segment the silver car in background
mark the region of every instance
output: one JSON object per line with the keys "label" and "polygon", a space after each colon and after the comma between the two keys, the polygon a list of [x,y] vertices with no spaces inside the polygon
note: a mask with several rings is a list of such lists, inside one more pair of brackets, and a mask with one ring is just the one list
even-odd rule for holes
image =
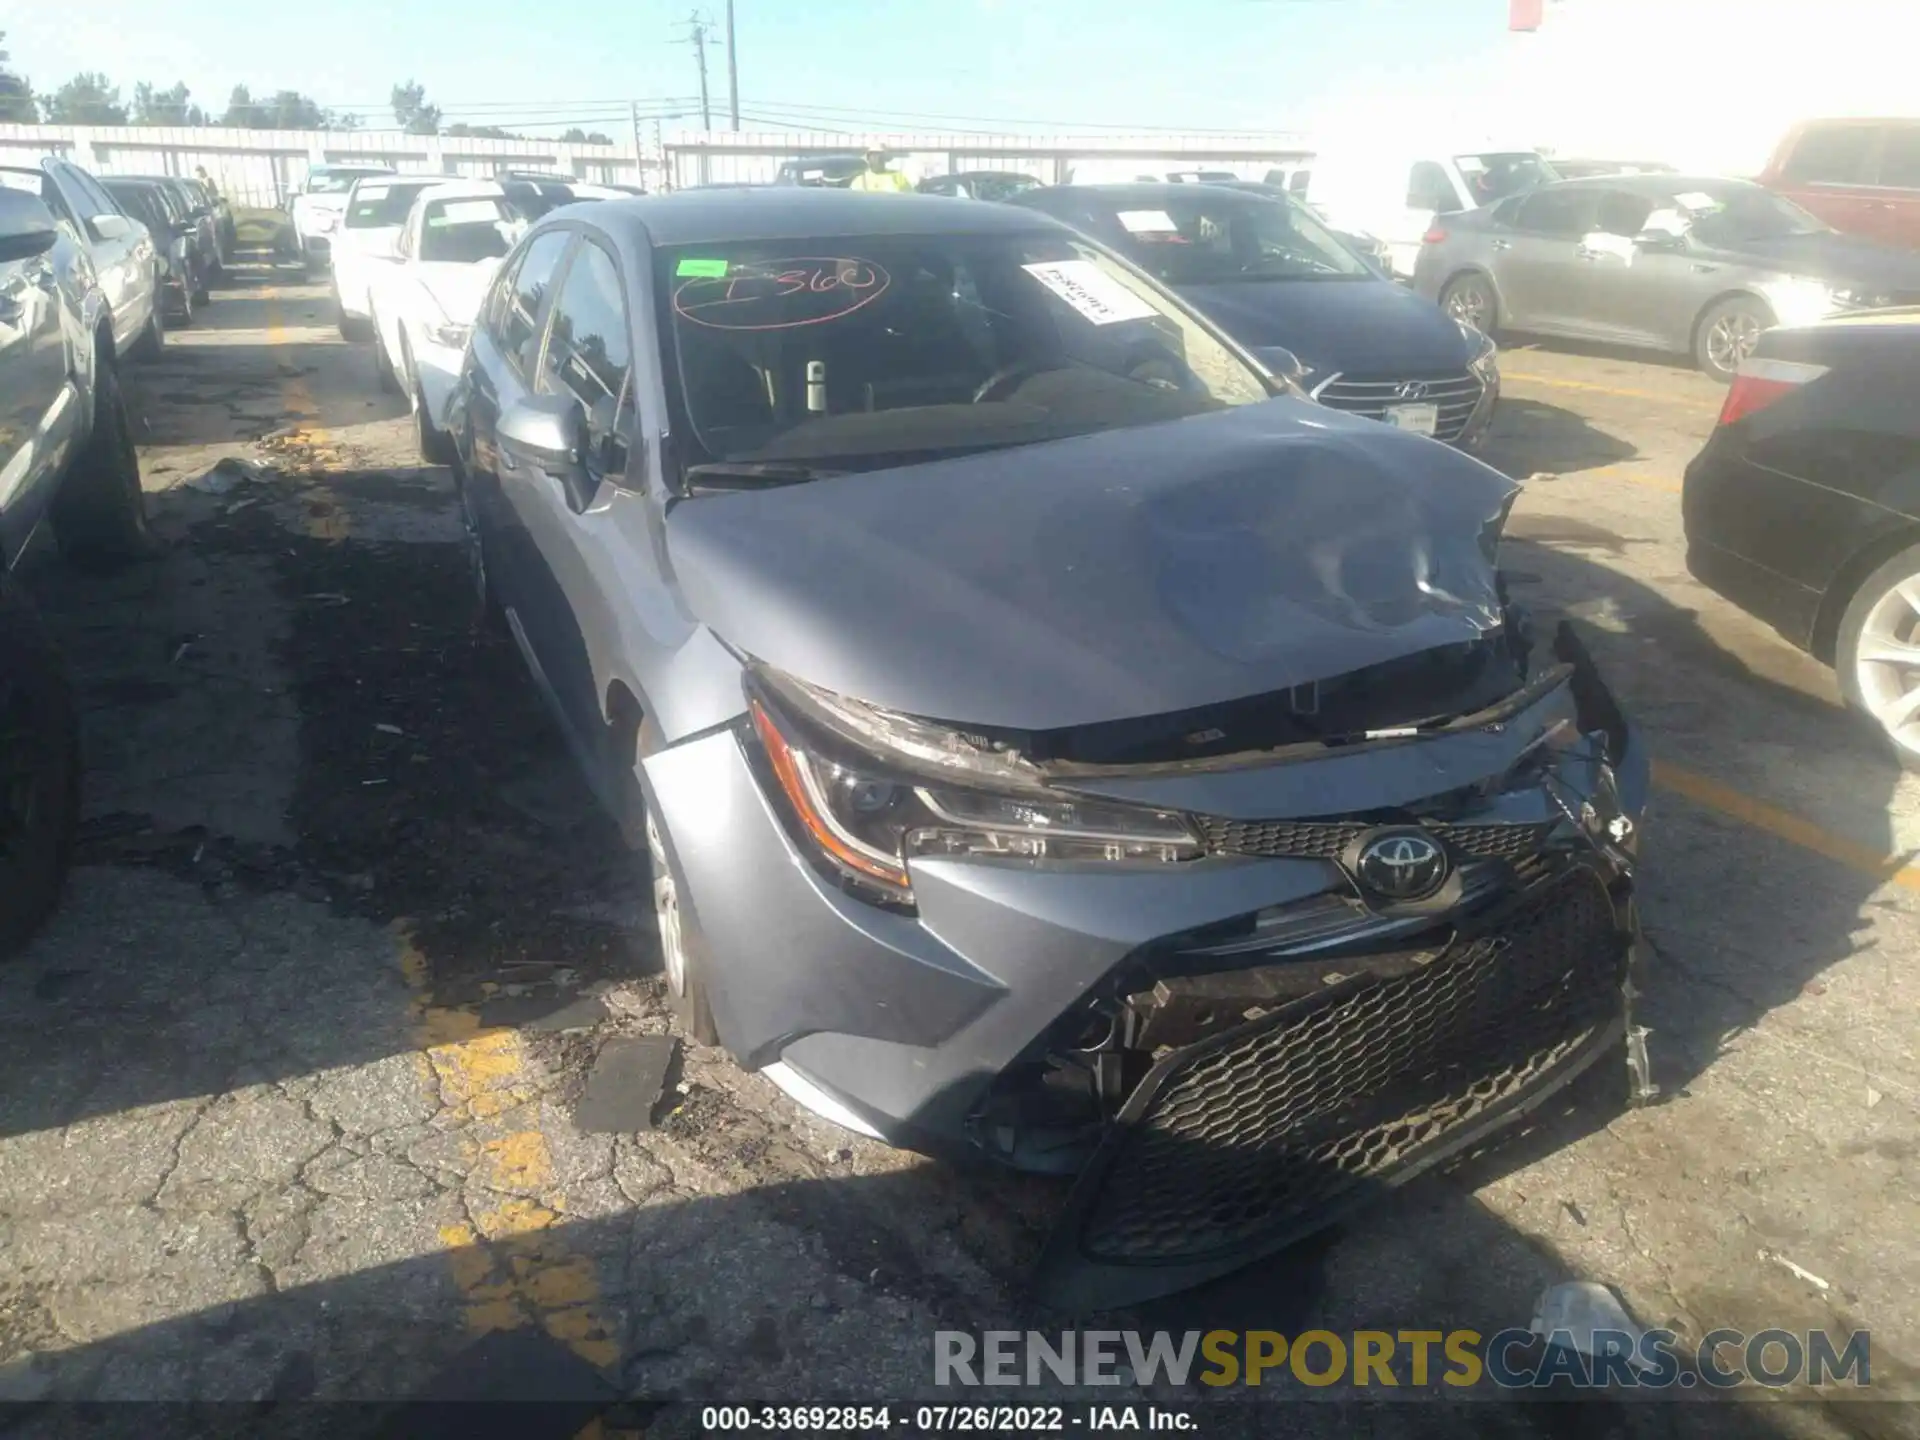
{"label": "silver car in background", "polygon": [[1747,181],[1662,174],[1620,175],[1544,185],[1488,208],[1439,218],[1426,235],[1416,266],[1414,287],[1458,318],[1491,334],[1495,329],[1607,342],[1694,356],[1702,372],[1728,383],[1762,331],[1776,324],[1803,324],[1854,310],[1920,303],[1920,254],[1840,234],[1781,196]]}

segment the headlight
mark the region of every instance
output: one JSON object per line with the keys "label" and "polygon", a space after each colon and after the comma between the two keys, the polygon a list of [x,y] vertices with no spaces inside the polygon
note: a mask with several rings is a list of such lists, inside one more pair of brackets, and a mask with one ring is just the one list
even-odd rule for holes
{"label": "headlight", "polygon": [[[826,867],[858,893],[900,905],[913,901],[907,863],[914,856],[971,855],[1071,861],[1171,863],[1198,857],[1201,848],[1185,819],[1173,813],[1020,789],[992,790],[939,782],[922,767],[945,768],[929,751],[952,757],[971,746],[960,733],[863,706],[864,712],[900,722],[909,750],[862,756],[825,735],[812,737],[776,710],[770,696],[758,693],[749,700],[752,729],[765,764],[765,776],[797,839]],[[968,773],[965,766],[954,766],[954,780]],[[823,694],[807,686],[806,699]]]}
{"label": "headlight", "polygon": [[1464,321],[1455,320],[1456,324],[1469,345],[1469,366],[1478,372],[1490,368],[1497,357],[1497,345],[1490,336]]}
{"label": "headlight", "polygon": [[426,335],[433,344],[452,349],[465,349],[470,332],[470,325],[449,322],[444,322],[437,324],[429,324],[426,328]]}
{"label": "headlight", "polygon": [[1890,307],[1895,300],[1892,294],[1869,286],[1834,287],[1828,292],[1834,305],[1843,309],[1876,309]]}

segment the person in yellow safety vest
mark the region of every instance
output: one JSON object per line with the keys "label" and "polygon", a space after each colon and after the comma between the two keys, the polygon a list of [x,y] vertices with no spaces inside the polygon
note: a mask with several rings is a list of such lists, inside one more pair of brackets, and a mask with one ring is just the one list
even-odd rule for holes
{"label": "person in yellow safety vest", "polygon": [[847,188],[854,191],[889,192],[912,192],[912,184],[904,174],[887,169],[887,157],[885,152],[878,148],[871,148],[865,154],[867,168],[854,177]]}

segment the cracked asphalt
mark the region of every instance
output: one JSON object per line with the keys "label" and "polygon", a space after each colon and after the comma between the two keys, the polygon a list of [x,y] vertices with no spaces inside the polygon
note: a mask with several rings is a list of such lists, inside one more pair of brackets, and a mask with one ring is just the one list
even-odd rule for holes
{"label": "cracked asphalt", "polygon": [[[870,1144],[814,1119],[712,1050],[685,1049],[652,1129],[588,1135],[572,1119],[594,1057],[611,1040],[667,1033],[643,862],[591,804],[510,648],[476,633],[448,476],[419,466],[402,408],[376,390],[367,350],[338,340],[324,288],[263,265],[243,269],[157,365],[129,372],[162,560],[103,582],[34,555],[27,576],[77,675],[89,768],[80,860],[56,921],[0,978],[0,1399],[391,1402],[429,1393],[481,1343],[518,1342],[559,1389],[592,1382],[623,1400],[930,1399],[936,1329],[1059,1328],[1020,1288],[1061,1194],[1047,1183],[956,1171]],[[1660,961],[1644,1011],[1664,1104],[1622,1113],[1617,1075],[1598,1076],[1495,1150],[1407,1188],[1338,1232],[1225,1282],[1103,1323],[1165,1328],[1481,1329],[1525,1324],[1544,1285],[1584,1277],[1615,1286],[1638,1318],[1697,1338],[1714,1327],[1871,1329],[1880,1394],[1920,1397],[1915,1021],[1920,792],[1838,713],[1830,677],[1690,582],[1679,532],[1678,476],[1711,425],[1719,393],[1688,371],[1635,358],[1524,347],[1506,352],[1507,398],[1487,460],[1531,481],[1512,526],[1507,565],[1538,611],[1577,617],[1662,767],[1644,866],[1646,918]],[[1614,1404],[1598,1407],[1390,1405],[1365,1413],[1370,1434],[1914,1434],[1912,1404]],[[1251,1404],[1256,1433],[1350,1433],[1350,1408]],[[71,1417],[53,1404],[0,1421],[55,1434]],[[181,1412],[180,1434],[245,1425],[225,1412]],[[1299,1388],[1238,1398],[1301,1401]]]}

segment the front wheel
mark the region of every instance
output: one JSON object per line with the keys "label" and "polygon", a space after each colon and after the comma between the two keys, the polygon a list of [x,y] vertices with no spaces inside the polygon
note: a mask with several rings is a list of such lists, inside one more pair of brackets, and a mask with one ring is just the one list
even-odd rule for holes
{"label": "front wheel", "polygon": [[1440,296],[1440,307],[1450,318],[1469,325],[1487,335],[1493,335],[1497,320],[1497,302],[1489,282],[1479,274],[1466,274],[1454,278],[1445,286]]}
{"label": "front wheel", "polygon": [[147,522],[138,460],[127,410],[115,368],[108,362],[97,377],[93,425],[87,443],[75,457],[54,498],[50,511],[56,540],[63,557],[72,563],[91,568],[109,568],[151,556],[160,548]]}
{"label": "front wheel", "polygon": [[1696,332],[1695,355],[1697,365],[1703,373],[1723,384],[1730,384],[1743,361],[1752,353],[1762,332],[1776,324],[1771,311],[1759,300],[1745,296],[1735,296],[1715,303],[1702,316]]}
{"label": "front wheel", "polygon": [[649,802],[644,823],[664,981],[676,1016],[689,1038],[703,1045],[717,1044],[718,1038],[706,992],[698,931],[680,906],[680,882],[666,850],[654,808]]}
{"label": "front wheel", "polygon": [[1847,703],[1872,722],[1905,768],[1920,771],[1920,544],[1893,557],[1865,579],[1844,613],[1836,639],[1836,672]]}
{"label": "front wheel", "polygon": [[454,447],[450,433],[435,424],[421,383],[416,379],[412,384],[411,403],[417,443],[423,462],[430,465],[452,465],[455,460]]}
{"label": "front wheel", "polygon": [[373,333],[373,364],[376,386],[383,393],[398,393],[400,386],[390,359],[387,354],[384,339],[376,318],[371,321]]}
{"label": "front wheel", "polygon": [[81,767],[78,724],[70,688],[57,651],[25,597],[4,574],[0,572],[0,960],[21,948],[56,905],[69,864],[79,812]]}

